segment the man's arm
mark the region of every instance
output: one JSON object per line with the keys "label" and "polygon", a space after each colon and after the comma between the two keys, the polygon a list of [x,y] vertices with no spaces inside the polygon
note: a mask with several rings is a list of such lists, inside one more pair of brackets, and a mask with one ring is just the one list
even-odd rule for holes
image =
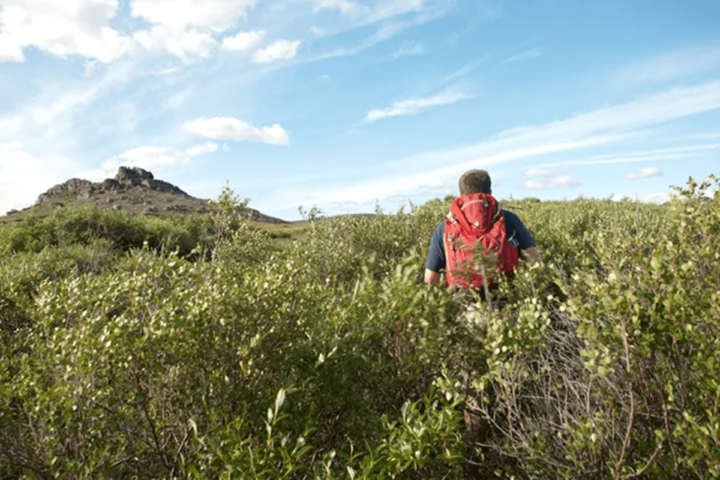
{"label": "man's arm", "polygon": [[542,261],[542,257],[539,251],[537,250],[535,242],[527,228],[517,215],[510,211],[504,210],[503,212],[506,224],[506,229],[513,234],[515,242],[514,243],[522,254],[522,258],[534,262],[538,262]]}
{"label": "man's arm", "polygon": [[445,268],[445,260],[443,244],[443,236],[445,223],[443,219],[438,225],[435,230],[431,239],[430,246],[425,264],[425,272],[424,279],[425,283],[434,284],[440,283],[442,279],[441,271]]}
{"label": "man's arm", "polygon": [[424,282],[427,284],[437,284],[441,282],[442,276],[440,273],[434,271],[427,268],[425,269]]}
{"label": "man's arm", "polygon": [[[525,258],[530,260],[534,262],[541,262],[542,260],[542,256],[536,247],[531,247],[524,250],[520,250]],[[427,272],[426,275],[427,277]]]}

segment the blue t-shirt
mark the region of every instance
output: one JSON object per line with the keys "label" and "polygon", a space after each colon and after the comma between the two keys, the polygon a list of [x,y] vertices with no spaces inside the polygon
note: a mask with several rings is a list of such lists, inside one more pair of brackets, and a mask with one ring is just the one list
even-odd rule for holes
{"label": "blue t-shirt", "polygon": [[[536,246],[535,242],[526,227],[516,214],[507,210],[503,210],[508,241],[520,250],[525,250]],[[444,237],[445,220],[443,219],[437,227],[434,232],[430,243],[430,247],[426,261],[425,267],[430,270],[435,272],[439,272],[445,269],[446,262],[445,257],[443,235]]]}

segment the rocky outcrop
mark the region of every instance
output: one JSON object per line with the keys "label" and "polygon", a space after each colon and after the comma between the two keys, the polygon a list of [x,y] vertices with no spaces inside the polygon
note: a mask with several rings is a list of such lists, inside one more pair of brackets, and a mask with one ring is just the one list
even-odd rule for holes
{"label": "rocky outcrop", "polygon": [[120,167],[118,172],[114,179],[120,187],[118,188],[140,186],[149,189],[178,194],[187,196],[187,193],[175,186],[167,182],[160,180],[155,180],[151,172],[135,167]]}
{"label": "rocky outcrop", "polygon": [[54,186],[44,193],[40,195],[36,203],[38,204],[48,202],[65,197],[70,197],[87,196],[86,199],[91,195],[95,188],[95,184],[87,180],[73,178],[61,184]]}
{"label": "rocky outcrop", "polygon": [[109,178],[96,184],[87,180],[74,178],[53,187],[39,196],[36,204],[49,203],[65,197],[73,197],[77,199],[88,199],[95,193],[118,192],[135,187],[186,196],[190,196],[185,192],[173,184],[160,180],[155,180],[152,173],[143,169],[135,167],[121,167],[114,178]]}
{"label": "rocky outcrop", "polygon": [[[75,178],[53,187],[39,196],[36,205],[42,204],[53,209],[72,204],[84,205],[92,205],[97,208],[127,211],[131,214],[159,214],[186,215],[196,213],[203,214],[208,213],[208,200],[193,197],[171,183],[155,179],[151,172],[135,167],[120,167],[114,178],[109,178],[97,183]],[[255,221],[273,223],[287,223],[283,220],[265,215],[253,209],[246,208],[246,215]]]}

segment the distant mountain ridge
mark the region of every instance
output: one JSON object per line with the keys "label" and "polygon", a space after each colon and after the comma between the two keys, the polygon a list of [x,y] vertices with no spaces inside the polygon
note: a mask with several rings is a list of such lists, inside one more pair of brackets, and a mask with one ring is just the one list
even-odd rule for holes
{"label": "distant mountain ridge", "polygon": [[[155,179],[152,173],[141,168],[120,166],[114,178],[109,178],[101,182],[93,182],[83,179],[73,178],[52,187],[38,197],[34,207],[48,206],[53,209],[71,205],[91,205],[103,209],[125,210],[135,214],[162,214],[169,215],[199,213],[206,213],[209,200],[193,197],[178,187],[168,182]],[[247,216],[256,221],[268,223],[289,223],[284,220],[264,214],[254,209],[246,208]],[[22,214],[22,212],[9,211],[7,217]]]}

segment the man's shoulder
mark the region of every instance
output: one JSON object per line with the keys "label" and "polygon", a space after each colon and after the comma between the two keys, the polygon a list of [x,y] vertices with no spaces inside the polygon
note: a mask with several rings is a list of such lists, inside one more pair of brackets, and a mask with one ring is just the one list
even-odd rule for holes
{"label": "man's shoulder", "polygon": [[507,225],[508,224],[522,226],[524,226],[524,223],[517,214],[512,211],[503,209],[503,214]]}

